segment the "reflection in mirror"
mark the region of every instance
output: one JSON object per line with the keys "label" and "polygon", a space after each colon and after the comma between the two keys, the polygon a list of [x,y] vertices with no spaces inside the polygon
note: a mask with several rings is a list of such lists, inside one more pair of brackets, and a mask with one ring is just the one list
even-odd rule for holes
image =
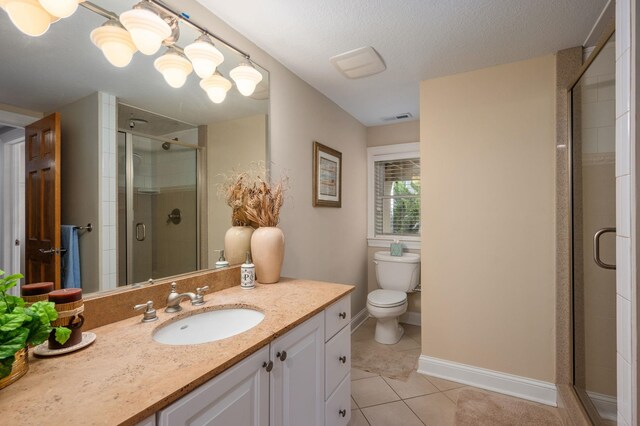
{"label": "reflection in mirror", "polygon": [[[105,23],[104,10],[117,17],[133,7],[134,1],[101,0],[83,3],[73,15],[54,23],[41,37],[26,36],[13,25],[6,13],[0,10],[0,50],[4,60],[0,72],[0,194],[3,200],[0,257],[0,269],[26,274],[25,282],[54,281],[58,287],[80,285],[86,293],[115,289],[122,286],[213,267],[223,243],[224,232],[231,226],[229,208],[216,196],[221,173],[247,168],[251,162],[267,160],[269,84],[268,72],[251,61],[262,79],[250,96],[243,96],[234,84],[218,104],[222,95],[204,92],[216,84],[203,84],[195,71],[189,74],[182,88],[169,87],[170,76],[161,74],[153,63],[169,50],[162,46],[155,55],[134,54],[129,64],[121,68],[112,65],[90,39],[91,32]],[[248,60],[241,53],[213,39],[224,60],[210,79],[224,78],[233,83],[230,72]],[[182,21],[173,26],[171,37],[178,53],[203,35],[199,29]],[[79,236],[77,250],[64,251],[60,240],[70,228],[69,237]],[[75,277],[68,265],[79,265],[79,274]],[[92,230],[72,228],[92,224]]]}

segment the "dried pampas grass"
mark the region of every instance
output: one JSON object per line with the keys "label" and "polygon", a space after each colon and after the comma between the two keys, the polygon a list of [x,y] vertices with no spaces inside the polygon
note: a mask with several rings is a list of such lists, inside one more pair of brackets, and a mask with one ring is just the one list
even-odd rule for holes
{"label": "dried pampas grass", "polygon": [[266,178],[266,168],[264,163],[253,163],[248,171],[242,172],[234,171],[227,175],[223,175],[224,181],[219,187],[219,193],[232,209],[232,226],[268,227],[277,226],[279,222],[279,214],[284,201],[284,194],[288,188],[288,178],[284,176],[274,183],[270,183]]}

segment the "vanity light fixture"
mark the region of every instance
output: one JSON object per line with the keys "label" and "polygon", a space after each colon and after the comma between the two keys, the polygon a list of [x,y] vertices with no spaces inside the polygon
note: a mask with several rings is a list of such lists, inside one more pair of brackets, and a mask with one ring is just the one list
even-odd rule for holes
{"label": "vanity light fixture", "polygon": [[153,55],[159,50],[164,40],[171,36],[172,32],[170,25],[155,12],[150,9],[150,5],[147,2],[143,1],[135,5],[133,9],[123,12],[119,18],[121,23],[129,32],[134,43],[140,52],[146,55]]}
{"label": "vanity light fixture", "polygon": [[40,36],[47,32],[51,23],[56,22],[59,18],[53,16],[42,7],[38,0],[0,0],[0,7],[6,11],[13,24],[22,32],[27,35],[34,37]]}
{"label": "vanity light fixture", "polygon": [[62,18],[66,18],[74,14],[78,7],[78,4],[85,0],[39,0],[39,2],[44,9],[50,14],[56,17]]}
{"label": "vanity light fixture", "polygon": [[211,101],[217,104],[222,103],[226,97],[227,92],[229,91],[232,86],[232,84],[229,80],[225,78],[218,72],[209,77],[200,81],[200,86],[207,94]]}
{"label": "vanity light fixture", "polygon": [[180,88],[185,84],[187,77],[192,71],[193,67],[190,61],[175,48],[169,48],[166,53],[154,61],[154,66],[163,76],[166,82],[173,88]]}
{"label": "vanity light fixture", "polygon": [[131,61],[133,56],[137,49],[131,38],[129,33],[117,20],[110,19],[101,26],[93,30],[90,34],[90,38],[94,45],[100,48],[106,59],[115,67],[122,68],[128,65]]}
{"label": "vanity light fixture", "polygon": [[212,76],[215,72],[217,67],[224,61],[224,56],[213,44],[209,36],[204,34],[184,48],[184,53],[193,65],[194,71],[200,78],[205,79]]}
{"label": "vanity light fixture", "polygon": [[262,74],[253,67],[250,60],[247,57],[247,62],[243,62],[237,67],[231,70],[229,74],[234,81],[240,93],[245,96],[250,96],[254,91],[257,84],[263,79]]}

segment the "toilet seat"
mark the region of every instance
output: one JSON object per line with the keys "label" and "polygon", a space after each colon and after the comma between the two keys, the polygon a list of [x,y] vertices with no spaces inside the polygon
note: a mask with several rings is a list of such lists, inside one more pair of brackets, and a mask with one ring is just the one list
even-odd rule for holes
{"label": "toilet seat", "polygon": [[407,302],[407,294],[404,292],[392,290],[379,289],[373,291],[368,295],[367,300],[368,303],[373,306],[383,308],[388,308],[400,306]]}

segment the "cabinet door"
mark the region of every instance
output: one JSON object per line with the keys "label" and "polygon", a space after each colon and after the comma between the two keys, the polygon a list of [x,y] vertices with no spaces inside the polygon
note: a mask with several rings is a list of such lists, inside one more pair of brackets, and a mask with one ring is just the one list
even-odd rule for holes
{"label": "cabinet door", "polygon": [[324,311],[274,341],[271,345],[271,351],[270,356],[274,363],[271,379],[271,425],[286,426],[324,426]]}
{"label": "cabinet door", "polygon": [[203,385],[159,412],[157,418],[159,426],[203,425],[214,426],[269,426],[269,374],[262,364],[269,361],[269,348],[265,347],[259,351]]}

